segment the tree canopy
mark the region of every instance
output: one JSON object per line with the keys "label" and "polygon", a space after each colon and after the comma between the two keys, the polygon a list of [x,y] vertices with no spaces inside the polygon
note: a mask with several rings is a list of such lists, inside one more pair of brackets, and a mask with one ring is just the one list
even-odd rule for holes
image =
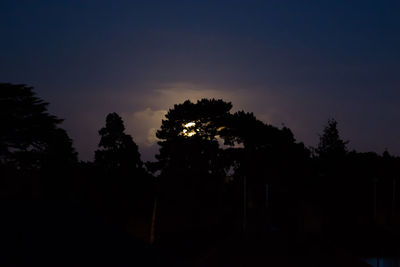
{"label": "tree canopy", "polygon": [[317,155],[322,159],[337,159],[345,156],[347,152],[347,147],[348,141],[344,141],[340,138],[339,134],[338,125],[337,121],[333,119],[330,119],[324,129],[322,135],[320,135],[320,140],[318,146],[316,150]]}
{"label": "tree canopy", "polygon": [[77,158],[77,154],[72,146],[72,141],[64,130],[58,127],[63,120],[49,114],[47,109],[48,103],[37,97],[33,91],[33,88],[25,85],[17,85],[5,83],[0,83],[0,119],[1,123],[0,138],[0,162],[4,164],[12,165],[20,169],[39,169],[45,165],[64,164],[70,162],[76,162]]}
{"label": "tree canopy", "polygon": [[132,137],[124,132],[125,128],[122,118],[116,113],[109,113],[106,118],[106,125],[98,131],[101,138],[99,144],[99,148],[95,153],[95,163],[107,169],[113,169],[115,170],[120,169],[129,170],[127,169],[135,170],[142,168],[143,164],[140,158],[140,155],[137,144],[133,141]]}
{"label": "tree canopy", "polygon": [[232,107],[231,103],[228,103],[221,100],[210,99],[203,99],[193,103],[188,100],[182,104],[174,105],[174,109],[170,109],[166,115],[166,120],[163,120],[160,130],[155,134],[159,138],[160,152],[156,157],[158,160],[158,169],[163,171],[164,174],[170,171],[181,169],[180,167],[184,167],[186,172],[192,170],[197,173],[217,173],[216,164],[219,153],[219,146],[217,136],[229,118],[229,112]]}

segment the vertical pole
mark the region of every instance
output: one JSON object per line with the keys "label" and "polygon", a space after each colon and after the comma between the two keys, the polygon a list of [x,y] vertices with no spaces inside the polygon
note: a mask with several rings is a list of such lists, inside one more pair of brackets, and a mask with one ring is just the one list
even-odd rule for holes
{"label": "vertical pole", "polygon": [[374,185],[374,212],[373,214],[374,218],[376,224],[377,222],[377,179],[375,178],[373,179]]}
{"label": "vertical pole", "polygon": [[271,220],[271,213],[269,207],[270,209],[270,184],[265,184],[265,208],[264,217],[265,215],[264,222],[264,230],[269,231],[271,227],[270,228]]}
{"label": "vertical pole", "polygon": [[246,229],[247,213],[247,191],[246,176],[244,176],[243,183],[243,226],[242,224],[243,229],[243,233],[245,233]]}
{"label": "vertical pole", "polygon": [[157,196],[154,201],[153,211],[152,218],[150,233],[150,244],[153,244],[155,240],[155,228],[156,220],[157,204]]}
{"label": "vertical pole", "polygon": [[395,205],[396,207],[395,203],[396,199],[395,200],[396,185],[396,181],[394,176],[393,178],[393,186],[392,201],[392,221],[393,221],[395,214]]}

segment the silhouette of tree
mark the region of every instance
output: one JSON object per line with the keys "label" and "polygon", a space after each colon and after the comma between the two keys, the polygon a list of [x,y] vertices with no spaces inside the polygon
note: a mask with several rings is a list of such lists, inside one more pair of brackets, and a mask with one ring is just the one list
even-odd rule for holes
{"label": "silhouette of tree", "polygon": [[231,145],[240,144],[243,146],[232,149],[236,150],[234,160],[234,176],[237,182],[241,181],[242,185],[237,185],[242,187],[246,184],[248,201],[252,203],[252,208],[247,210],[248,223],[254,223],[250,228],[254,229],[258,227],[254,224],[265,228],[266,197],[271,198],[267,195],[266,188],[270,187],[282,192],[273,194],[275,199],[271,200],[275,203],[275,213],[280,213],[279,216],[274,216],[277,224],[277,218],[286,223],[291,222],[287,218],[289,211],[293,206],[290,200],[296,201],[293,194],[298,191],[301,179],[304,175],[308,162],[309,156],[309,152],[302,143],[297,143],[290,129],[286,127],[280,129],[271,125],[266,124],[259,120],[251,113],[247,113],[243,111],[239,111],[232,115],[229,124],[223,132],[226,143]]}
{"label": "silhouette of tree", "polygon": [[[189,210],[193,213],[185,216],[185,222],[190,221],[188,217],[196,218],[191,221],[201,221],[197,217],[210,218],[213,211],[219,206],[232,213],[226,216],[231,218],[225,222],[229,224],[239,219],[240,207],[243,207],[243,178],[247,179],[248,201],[252,203],[254,208],[249,216],[253,216],[252,222],[262,224],[265,217],[260,217],[265,210],[266,184],[274,183],[274,187],[286,193],[277,202],[276,210],[283,213],[288,210],[290,201],[295,198],[290,194],[298,189],[299,179],[304,174],[309,156],[309,152],[302,143],[297,143],[290,129],[284,127],[280,129],[257,120],[254,114],[241,111],[234,114],[229,113],[232,104],[217,100],[210,100],[204,99],[194,103],[186,101],[182,104],[174,106],[167,114],[157,135],[160,140],[160,152],[157,156],[157,167],[161,172],[159,179],[164,206],[169,204],[167,218],[173,221],[173,212],[177,213],[176,219]],[[230,201],[222,201],[225,206],[221,206],[221,197]],[[198,211],[202,209],[208,211],[208,215]],[[224,141],[224,147],[219,146],[220,140]],[[228,174],[232,176],[233,180],[226,179]],[[280,221],[285,221],[284,216]]]}
{"label": "silhouette of tree", "polygon": [[348,141],[344,141],[340,138],[339,133],[337,126],[337,121],[333,119],[329,119],[327,125],[324,129],[322,135],[320,135],[320,140],[316,152],[319,157],[325,159],[335,159],[344,157],[347,153],[347,147]]}
{"label": "silhouette of tree", "polygon": [[[163,229],[174,229],[178,232],[185,233],[185,229],[189,231],[211,227],[207,233],[212,234],[219,219],[221,204],[221,197],[225,175],[222,159],[222,153],[217,138],[226,123],[232,104],[221,100],[209,99],[203,99],[193,103],[188,100],[181,104],[175,106],[166,113],[166,119],[162,121],[161,129],[155,134],[159,139],[160,151],[156,157],[158,161],[152,166],[153,170],[160,170],[159,182],[161,217]],[[192,240],[196,239],[191,235]]]}
{"label": "silhouette of tree", "polygon": [[125,133],[125,127],[122,118],[116,113],[109,113],[106,118],[106,125],[99,130],[100,140],[99,145],[99,149],[95,151],[95,160],[94,164],[97,172],[96,178],[93,182],[95,187],[93,200],[95,205],[104,218],[125,233],[128,231],[127,227],[135,221],[143,222],[141,221],[149,222],[151,217],[152,207],[154,199],[154,192],[152,184],[152,177],[144,170],[138,147],[131,136]]}
{"label": "silhouette of tree", "polygon": [[351,204],[354,192],[358,186],[354,176],[350,176],[350,168],[352,164],[352,157],[350,157],[346,146],[348,142],[341,139],[337,125],[337,121],[333,119],[329,119],[327,124],[324,128],[320,138],[318,146],[315,150],[316,156],[314,159],[315,166],[319,182],[317,190],[320,191],[319,197],[316,201],[322,204],[325,218],[324,225],[325,231],[333,236],[339,233],[345,233],[344,229],[348,226],[348,219],[351,215]]}
{"label": "silhouette of tree", "polygon": [[[176,105],[166,115],[166,120],[162,121],[161,129],[155,134],[161,141],[157,142],[160,146],[160,152],[156,157],[159,162],[158,169],[165,173],[171,170],[176,170],[181,167],[192,169],[202,170],[202,172],[215,172],[215,157],[213,162],[208,161],[209,157],[214,157],[218,155],[218,142],[216,138],[227,119],[232,105],[221,100],[209,99],[203,99],[193,103],[188,100],[182,104]],[[187,165],[183,163],[191,161],[191,163]],[[204,164],[209,166],[201,166],[198,164]]]}
{"label": "silhouette of tree", "polygon": [[62,120],[48,113],[47,108],[48,104],[36,96],[32,88],[25,85],[15,85],[7,83],[0,83],[0,119],[2,123],[0,134],[0,162],[3,164],[11,165],[20,170],[25,169],[38,170],[44,167],[54,164],[62,165],[77,162],[77,154],[72,146],[72,142],[64,130],[58,127]]}
{"label": "silhouette of tree", "polygon": [[99,144],[100,149],[95,152],[95,162],[106,169],[121,170],[138,170],[143,168],[143,164],[140,158],[140,154],[138,151],[138,147],[130,135],[124,133],[125,129],[122,118],[116,113],[109,113],[106,118],[106,126],[100,129],[99,133],[101,137]]}

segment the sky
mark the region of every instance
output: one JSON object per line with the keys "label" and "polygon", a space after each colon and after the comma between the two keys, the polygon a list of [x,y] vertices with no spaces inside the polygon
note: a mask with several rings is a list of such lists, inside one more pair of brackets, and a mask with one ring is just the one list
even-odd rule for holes
{"label": "sky", "polygon": [[258,119],[278,127],[284,125],[290,128],[298,141],[310,146],[316,146],[323,128],[329,118],[336,118],[342,138],[349,141],[348,148],[363,152],[374,151],[381,153],[386,149],[392,154],[400,155],[400,1],[339,0],[331,1],[206,0],[158,1],[53,0],[45,1],[0,0],[0,82],[21,83],[33,86],[39,97],[50,103],[50,112],[65,120],[62,125],[71,137],[82,160],[92,160],[99,141],[98,130],[105,125],[105,116],[111,112],[118,112],[123,118],[128,132],[139,146],[143,160],[151,160],[158,149],[155,134],[165,113],[176,104],[188,99],[195,101],[202,98],[220,98],[233,103],[233,111],[242,110],[254,113]]}

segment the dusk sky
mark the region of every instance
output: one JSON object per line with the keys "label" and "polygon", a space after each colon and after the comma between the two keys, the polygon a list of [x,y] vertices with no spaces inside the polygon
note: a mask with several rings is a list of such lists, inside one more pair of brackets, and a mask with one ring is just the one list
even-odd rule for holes
{"label": "dusk sky", "polygon": [[98,130],[104,126],[106,114],[117,111],[123,118],[128,132],[139,146],[144,160],[150,160],[157,150],[154,134],[167,110],[187,99],[220,98],[233,103],[233,111],[243,109],[254,114],[262,121],[280,127],[284,124],[292,130],[297,140],[314,147],[324,126],[329,118],[336,118],[342,138],[350,141],[349,148],[361,151],[375,151],[381,154],[386,148],[393,154],[400,155],[400,1],[321,1],[234,1],[203,0],[161,1],[109,1],[61,0],[37,1],[2,0],[0,4],[0,82],[21,83],[35,87],[37,95],[50,103],[50,112],[66,120],[62,125],[73,140],[82,160],[92,160],[99,141]]}

